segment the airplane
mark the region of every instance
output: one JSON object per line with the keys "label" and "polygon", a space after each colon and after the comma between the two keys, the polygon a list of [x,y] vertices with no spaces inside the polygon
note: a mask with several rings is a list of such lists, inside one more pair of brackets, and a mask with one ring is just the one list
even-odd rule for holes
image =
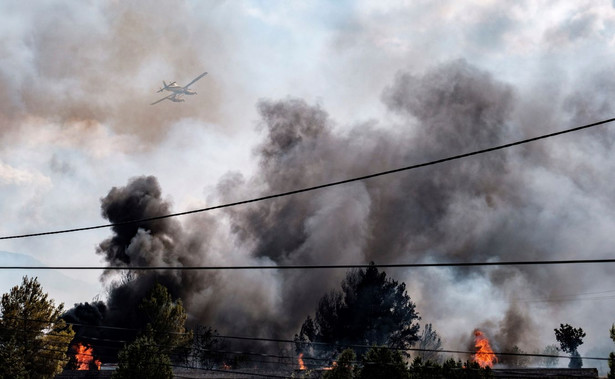
{"label": "airplane", "polygon": [[156,92],[159,93],[166,90],[167,91],[173,92],[173,93],[155,102],[149,105],[154,105],[165,100],[169,100],[175,102],[182,102],[186,101],[180,96],[185,95],[194,95],[198,93],[187,88],[193,84],[207,74],[207,71],[198,76],[185,86],[179,86],[176,82],[172,82],[168,84],[163,80],[163,87]]}

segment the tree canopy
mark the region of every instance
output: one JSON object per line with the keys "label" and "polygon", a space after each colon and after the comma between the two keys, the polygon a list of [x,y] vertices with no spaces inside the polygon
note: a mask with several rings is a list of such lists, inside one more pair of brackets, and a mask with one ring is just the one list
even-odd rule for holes
{"label": "tree canopy", "polygon": [[168,355],[164,354],[151,336],[146,335],[142,335],[120,352],[118,356],[119,360],[118,367],[113,374],[113,379],[128,379],[139,378],[162,379],[169,379],[173,377],[171,361]]}
{"label": "tree canopy", "polygon": [[175,302],[164,285],[157,283],[151,291],[149,296],[141,302],[140,309],[146,322],[145,334],[148,334],[158,345],[162,346],[165,353],[169,354],[174,350],[188,345],[192,340],[192,333],[187,331],[185,327],[185,323],[187,315],[180,298]]}
{"label": "tree canopy", "polygon": [[324,377],[326,379],[416,379],[483,379],[493,377],[490,367],[481,368],[478,363],[467,361],[463,363],[450,358],[441,364],[433,361],[425,361],[420,357],[416,356],[409,367],[398,350],[382,346],[374,346],[358,361],[355,360],[355,352],[351,349],[346,349],[338,357],[331,370],[325,372]]}
{"label": "tree canopy", "polygon": [[441,339],[437,333],[433,328],[431,323],[429,323],[424,326],[423,331],[420,337],[417,348],[420,349],[416,354],[424,361],[428,361],[439,362],[441,359],[441,354],[437,352],[442,350],[442,344]]}
{"label": "tree canopy", "polygon": [[560,324],[560,329],[554,329],[555,333],[556,339],[560,344],[561,350],[571,354],[569,365],[570,368],[582,368],[582,360],[577,350],[577,349],[583,342],[582,340],[586,335],[581,328],[574,328],[568,324]]}
{"label": "tree canopy", "polygon": [[139,307],[146,322],[145,328],[137,339],[122,350],[118,356],[119,363],[118,368],[114,374],[114,379],[133,378],[147,378],[164,379],[172,377],[171,361],[170,356],[181,357],[177,352],[188,345],[192,339],[192,333],[186,332],[185,323],[187,316],[182,304],[181,300],[173,301],[166,287],[157,283],[151,291],[148,297],[143,300]]}
{"label": "tree canopy", "polygon": [[10,292],[2,295],[0,310],[2,317],[0,321],[0,378],[52,378],[62,370],[69,358],[67,354],[68,348],[74,334],[73,330],[61,317],[63,309],[63,303],[56,307],[53,300],[49,299],[36,278],[29,278],[25,276],[22,281],[22,285],[13,287]]}
{"label": "tree canopy", "polygon": [[460,360],[456,361],[451,358],[447,360],[441,365],[431,361],[423,361],[420,357],[416,357],[413,361],[409,368],[410,376],[411,379],[481,379],[493,377],[490,367],[481,368],[479,363],[467,361],[463,364]]}
{"label": "tree canopy", "polygon": [[218,332],[212,328],[201,325],[197,325],[194,331],[193,330],[194,337],[191,349],[189,349],[189,358],[191,358],[194,365],[206,368],[213,368],[216,363],[222,358],[222,353],[216,352],[216,348],[221,340],[218,337]]}
{"label": "tree canopy", "polygon": [[345,349],[339,356],[332,369],[324,374],[324,379],[350,379],[354,377],[356,355],[353,349]]}
{"label": "tree canopy", "polygon": [[[386,272],[380,272],[372,262],[368,268],[349,271],[341,284],[341,290],[332,291],[321,298],[317,307],[314,320],[309,315],[295,338],[297,351],[308,353],[312,351],[335,353],[336,346],[348,347],[354,345],[372,346],[381,345],[402,349],[408,348],[418,340],[419,325],[415,321],[420,319],[414,304],[406,292],[406,286],[386,276]],[[364,350],[354,347],[357,354],[363,354]],[[320,344],[311,344],[316,341]]]}
{"label": "tree canopy", "polygon": [[362,362],[363,366],[359,373],[358,378],[362,379],[389,378],[396,378],[401,379],[410,378],[410,373],[404,359],[399,351],[391,349],[387,347],[372,347],[363,357]]}
{"label": "tree canopy", "polygon": [[[611,352],[609,355],[608,365],[609,367],[609,373],[607,374],[607,378],[610,379],[615,379],[615,353]],[[615,343],[615,324],[613,324],[610,330],[610,337]]]}
{"label": "tree canopy", "polygon": [[547,346],[538,354],[548,355],[546,357],[542,357],[542,359],[539,359],[539,363],[545,366],[546,367],[555,367],[558,363],[558,358],[554,357],[549,357],[549,355],[554,356],[560,355],[559,354],[560,349],[554,344],[552,344]]}

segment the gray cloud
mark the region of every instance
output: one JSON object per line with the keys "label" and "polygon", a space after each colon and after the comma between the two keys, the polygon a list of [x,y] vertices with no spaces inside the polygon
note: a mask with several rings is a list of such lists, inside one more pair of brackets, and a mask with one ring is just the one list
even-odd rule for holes
{"label": "gray cloud", "polygon": [[8,62],[4,70],[0,70],[0,114],[3,118],[2,129],[14,128],[28,118],[37,118],[66,125],[77,122],[107,125],[119,134],[134,134],[146,142],[157,142],[163,139],[169,126],[182,117],[192,117],[211,122],[220,121],[220,83],[214,74],[202,80],[193,88],[208,94],[172,110],[164,103],[153,109],[148,103],[158,98],[154,91],[163,79],[186,83],[202,72],[215,67],[226,54],[222,42],[232,38],[230,34],[223,34],[196,17],[194,12],[187,3],[115,2],[93,4],[70,4],[61,2],[39,3],[37,12],[28,12],[29,4],[11,6],[4,17],[22,20],[22,24],[0,47]]}
{"label": "gray cloud", "polygon": [[[257,170],[250,174],[228,173],[208,195],[208,202],[227,202],[318,184],[440,158],[611,116],[614,85],[608,64],[570,79],[562,67],[576,51],[536,58],[523,55],[556,40],[558,49],[592,40],[603,19],[587,14],[529,40],[513,17],[528,18],[523,11],[490,23],[492,13],[465,21],[464,30],[440,17],[444,7],[420,5],[415,14],[382,12],[370,18],[355,13],[339,22],[341,32],[333,34],[317,75],[306,80],[319,81],[331,100],[319,106],[302,99],[261,100],[257,106],[261,139],[254,149]],[[606,128],[461,161],[208,214],[114,229],[112,236],[100,243],[97,252],[111,265],[284,264],[542,259],[603,257],[612,244],[611,148],[614,134]],[[47,3],[34,13],[18,5],[4,9],[3,18],[24,20],[8,29],[0,50],[0,128],[3,139],[19,134],[23,122],[60,124],[59,139],[70,137],[90,151],[98,142],[77,138],[92,130],[110,134],[99,143],[113,145],[118,134],[135,134],[121,148],[131,154],[145,144],[155,149],[173,123],[181,119],[197,120],[194,125],[220,125],[229,102],[243,93],[231,84],[238,68],[198,81],[196,102],[148,106],[161,79],[185,82],[204,70],[222,70],[242,59],[262,53],[258,64],[287,61],[286,52],[256,48],[237,56],[243,44],[264,43],[258,36],[248,40],[216,22],[225,11],[217,2],[209,13],[193,9],[189,3],[133,2],[94,4]],[[562,315],[586,322],[595,336],[608,331],[608,307],[598,303],[592,310],[556,303],[542,307],[522,302],[507,304],[517,298],[541,298],[594,291],[609,282],[610,267],[522,268],[389,272],[406,283],[426,323],[431,321],[450,347],[465,346],[472,329],[485,321],[500,348],[515,343],[527,350],[547,344]],[[185,302],[192,323],[204,322],[221,330],[271,337],[292,335],[323,293],[338,286],[344,272],[166,272],[136,275],[130,283],[111,287],[107,316],[120,323],[122,309],[138,303],[154,280],[160,280]],[[174,211],[156,177],[137,177],[102,198],[103,216],[113,222]],[[342,114],[363,117],[384,86],[380,120],[349,124],[330,115]],[[56,172],[86,171],[77,163],[52,158],[43,160]],[[51,201],[42,196],[27,206],[38,209]],[[434,62],[454,56],[469,57],[430,67]],[[237,102],[231,111],[247,114],[245,103]],[[23,172],[4,165],[10,179]],[[524,86],[535,77],[541,77],[531,88]],[[492,74],[467,61],[491,68]],[[296,55],[289,61],[298,63],[304,56]],[[173,150],[159,154],[173,159]],[[503,57],[484,63],[496,53]],[[402,64],[405,70],[391,77]],[[500,81],[507,71],[509,83]]]}

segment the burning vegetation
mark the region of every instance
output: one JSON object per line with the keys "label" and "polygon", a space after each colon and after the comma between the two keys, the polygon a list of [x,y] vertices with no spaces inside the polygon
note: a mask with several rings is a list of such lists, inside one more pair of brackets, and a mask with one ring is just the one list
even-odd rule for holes
{"label": "burning vegetation", "polygon": [[307,368],[304,363],[303,358],[304,353],[300,353],[297,360],[298,360],[299,370],[306,370]]}
{"label": "burning vegetation", "polygon": [[74,356],[76,361],[76,370],[90,370],[94,369],[99,371],[101,366],[101,361],[95,359],[93,352],[93,347],[84,345],[80,343],[73,345]]}
{"label": "burning vegetation", "polygon": [[481,368],[492,367],[495,362],[496,364],[498,360],[491,347],[489,341],[482,331],[476,329],[474,332],[475,339],[474,344],[475,344],[476,352],[473,356],[473,361],[479,364]]}

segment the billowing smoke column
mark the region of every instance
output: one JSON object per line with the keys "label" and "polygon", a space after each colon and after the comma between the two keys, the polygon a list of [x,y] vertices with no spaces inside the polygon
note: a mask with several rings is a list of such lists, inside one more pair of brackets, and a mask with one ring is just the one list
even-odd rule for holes
{"label": "billowing smoke column", "polygon": [[[476,260],[487,258],[490,253],[484,249],[476,249],[477,241],[449,240],[449,216],[460,202],[472,202],[476,212],[488,212],[499,203],[513,201],[514,185],[507,180],[505,155],[486,160],[477,159],[337,187],[312,193],[288,197],[188,219],[182,223],[177,219],[165,219],[145,223],[114,226],[112,236],[100,244],[97,250],[110,265],[141,266],[181,266],[216,262],[227,263],[271,262],[281,264],[337,264],[375,261],[380,263],[432,259],[466,259],[471,252]],[[219,184],[216,200],[223,202],[290,190],[406,165],[499,143],[507,132],[506,125],[513,101],[512,90],[461,60],[438,68],[421,78],[401,74],[382,97],[391,110],[418,121],[406,123],[395,132],[378,130],[371,125],[360,125],[346,136],[334,133],[333,124],[324,110],[296,99],[259,102],[264,140],[255,150],[260,168],[253,178],[246,180],[239,174],[228,174]],[[314,307],[321,295],[338,284],[345,272],[273,272],[244,274],[168,270],[151,272],[136,271],[124,284],[112,286],[107,304],[107,319],[112,324],[135,323],[136,306],[157,280],[185,302],[192,321],[212,324],[220,330],[269,331],[288,336]],[[103,216],[113,223],[146,218],[171,213],[170,204],[162,198],[160,187],[155,177],[132,178],[125,187],[114,188],[101,200]],[[265,299],[259,307],[252,299]]]}
{"label": "billowing smoke column", "polygon": [[[217,229],[216,220],[205,215],[193,219],[194,227],[183,227],[177,219],[170,218],[147,222],[118,225],[113,227],[113,236],[100,243],[96,251],[112,266],[125,266],[126,270],[118,276],[112,271],[105,272],[102,279],[109,282],[109,294],[106,304],[99,304],[99,325],[140,329],[145,325],[138,308],[156,282],[163,284],[175,299],[182,298],[190,313],[189,321],[193,326],[199,323],[233,325],[235,330],[249,333],[261,329],[266,319],[274,319],[272,311],[278,308],[266,302],[268,297],[259,277],[244,273],[224,275],[220,273],[174,270],[173,267],[216,264],[216,257],[221,254],[223,258],[232,257],[233,253],[226,254],[210,241],[210,235]],[[143,219],[171,213],[170,203],[163,199],[159,183],[155,177],[133,177],[125,187],[113,188],[101,201],[102,215],[113,223]],[[86,303],[78,305],[67,313],[70,320],[90,324],[91,306]],[[133,266],[162,266],[170,269],[148,271],[130,270]],[[260,292],[261,298],[252,296],[247,287]],[[223,246],[223,250],[233,250],[228,246]]]}
{"label": "billowing smoke column", "polygon": [[[541,148],[526,148],[495,153],[311,192],[179,219],[170,219],[113,227],[113,236],[99,244],[98,251],[110,265],[147,266],[297,264],[318,264],[475,261],[549,258],[553,242],[565,233],[556,222],[548,234],[534,227],[545,216],[535,209],[540,199],[523,187],[530,181],[517,166],[545,160],[549,152]],[[421,76],[399,74],[381,96],[389,111],[398,118],[399,128],[378,129],[373,123],[361,124],[346,132],[337,131],[325,110],[298,99],[259,102],[263,140],[254,151],[260,166],[250,179],[238,173],[227,173],[209,199],[215,203],[236,201],[330,182],[494,146],[515,137],[524,126],[515,109],[518,102],[512,88],[462,60],[439,66]],[[105,319],[108,324],[136,323],[135,308],[155,281],[165,284],[174,296],[183,299],[191,322],[213,326],[221,332],[268,337],[290,337],[315,306],[320,296],[339,285],[344,271],[181,271],[169,269],[152,272],[134,272],[132,278],[111,287]],[[515,291],[543,294],[553,281],[562,280],[536,269],[500,268],[496,269],[450,270],[445,274],[395,272],[410,279],[409,292],[427,323],[460,308],[450,297],[455,283],[484,283],[500,296],[513,297]],[[133,177],[125,187],[114,188],[102,200],[102,213],[112,223],[172,213],[170,203],[162,198],[160,186],[155,177]],[[487,328],[496,348],[508,348],[535,334],[535,325],[530,314],[513,302],[501,307],[500,318],[487,325],[472,325],[455,333],[465,338],[474,327]]]}
{"label": "billowing smoke column", "polygon": [[[109,264],[129,267],[134,266],[178,266],[177,241],[182,239],[181,230],[177,221],[173,219],[164,219],[153,222],[113,226],[114,235],[100,244],[96,253],[103,255]],[[130,181],[126,187],[112,189],[101,201],[102,215],[112,223],[142,219],[170,213],[169,204],[162,199],[160,187],[155,177],[140,177]],[[115,312],[119,312],[118,318],[126,320],[126,309],[134,309],[128,314],[135,315],[137,306],[151,288],[156,280],[164,284],[176,298],[182,281],[177,272],[164,273],[152,272],[141,273],[137,272],[123,285],[112,286],[108,302],[109,311],[112,318]]]}
{"label": "billowing smoke column", "polygon": [[[471,159],[355,183],[303,195],[288,197],[228,211],[233,231],[247,246],[253,246],[252,254],[282,264],[337,264],[374,261],[378,263],[394,262],[483,260],[494,257],[499,252],[489,248],[491,236],[487,231],[477,237],[470,221],[485,214],[497,214],[500,204],[514,206],[518,203],[516,185],[508,173],[507,154],[498,154],[485,159]],[[404,166],[500,144],[508,135],[508,121],[514,105],[513,89],[463,61],[456,61],[437,68],[421,77],[400,74],[393,84],[384,91],[383,100],[390,110],[402,116],[403,124],[395,131],[381,131],[370,125],[361,125],[344,135],[333,132],[333,124],[322,109],[299,100],[259,103],[259,109],[263,119],[264,141],[256,150],[261,169],[249,183],[249,188],[261,188],[263,194],[290,190]],[[283,272],[283,297],[289,325],[312,310],[319,297],[329,289],[338,286],[343,272]],[[241,182],[233,178],[221,184],[224,202],[248,196]],[[460,223],[451,223],[457,218],[466,218]]]}

